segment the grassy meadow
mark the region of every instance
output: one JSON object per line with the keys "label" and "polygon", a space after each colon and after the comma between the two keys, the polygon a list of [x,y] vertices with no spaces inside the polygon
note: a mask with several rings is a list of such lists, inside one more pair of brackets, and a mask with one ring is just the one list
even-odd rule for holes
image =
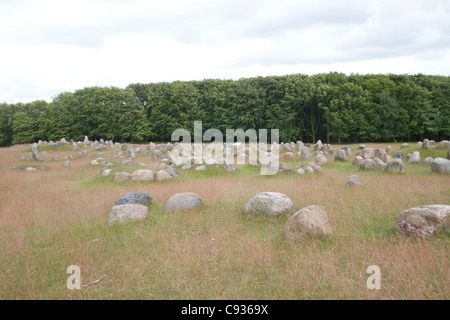
{"label": "grassy meadow", "polygon": [[[450,299],[450,237],[446,234],[439,234],[427,240],[411,239],[395,232],[394,223],[399,213],[412,207],[430,204],[450,204],[450,175],[432,173],[429,165],[405,163],[406,174],[394,174],[362,170],[351,164],[353,156],[346,162],[336,162],[330,154],[321,175],[299,175],[294,172],[262,177],[257,167],[238,165],[235,172],[226,172],[224,168],[208,167],[206,171],[178,170],[182,176],[168,181],[132,182],[113,183],[113,176],[100,178],[100,167],[89,165],[99,151],[87,148],[88,157],[71,159],[71,168],[62,168],[63,156],[77,153],[66,147],[39,147],[43,162],[19,160],[30,148],[29,144],[0,149],[0,299],[408,299]],[[332,240],[317,239],[299,243],[282,240],[281,231],[288,217],[243,216],[241,208],[254,194],[265,191],[280,192],[291,198],[294,204],[293,214],[304,207],[315,204],[325,207],[334,232]],[[106,216],[116,200],[127,192],[147,192],[153,196],[148,218],[142,222],[106,227]],[[181,192],[195,192],[202,198],[204,206],[189,211],[165,213],[162,207],[171,195]],[[112,170],[132,172],[137,169],[159,169],[150,157],[139,154],[135,162],[144,162],[148,166],[121,166],[119,159],[110,156],[118,153],[117,149],[104,151],[106,160],[118,165]],[[107,275],[99,284],[77,290],[68,290],[66,268],[77,264],[81,269],[81,283],[86,284]],[[381,290],[368,290],[366,268],[377,264],[381,269]],[[405,154],[418,150],[422,161],[428,156],[446,158],[447,150],[422,150],[412,142],[409,147],[401,150]],[[351,174],[358,174],[362,183],[356,190],[344,186]],[[293,169],[300,159],[281,160]],[[29,166],[38,168],[34,173],[19,169]],[[391,156],[400,148],[400,144],[392,144]],[[366,144],[366,147],[384,147],[388,144]],[[58,154],[60,161],[50,160]]]}

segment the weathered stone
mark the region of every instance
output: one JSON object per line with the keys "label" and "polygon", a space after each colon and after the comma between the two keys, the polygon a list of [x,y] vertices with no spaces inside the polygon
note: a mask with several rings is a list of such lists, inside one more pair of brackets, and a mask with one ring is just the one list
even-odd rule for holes
{"label": "weathered stone", "polygon": [[300,159],[309,160],[310,160],[311,156],[310,150],[306,147],[303,147],[300,152]]}
{"label": "weathered stone", "polygon": [[107,216],[107,226],[111,226],[117,223],[121,224],[125,224],[131,222],[141,221],[148,217],[148,209],[146,206],[139,204],[124,204],[122,205],[115,205],[110,211]]}
{"label": "weathered stone", "polygon": [[433,161],[434,159],[431,157],[427,157],[423,162],[423,164],[427,164],[430,165]]}
{"label": "weathered stone", "polygon": [[373,148],[366,148],[363,150],[359,152],[361,152],[361,156],[365,159],[373,159],[375,155],[375,149]]}
{"label": "weathered stone", "polygon": [[156,175],[156,180],[159,181],[168,180],[172,178],[172,176],[165,170],[159,170]]}
{"label": "weathered stone", "polygon": [[381,159],[377,158],[374,159],[375,165],[375,166],[374,170],[377,171],[383,171],[387,165],[387,164],[382,161]]}
{"label": "weathered stone", "polygon": [[407,143],[405,143],[401,145],[401,148],[405,148],[409,146],[409,144]]}
{"label": "weathered stone", "polygon": [[156,146],[157,148],[156,144],[155,144],[152,142],[151,141],[147,147],[147,151],[151,152],[152,151],[156,150]]}
{"label": "weathered stone", "polygon": [[450,232],[450,222],[448,218],[450,214],[450,206],[446,205],[424,205],[426,206],[415,207],[402,212],[398,217],[395,223],[395,229],[403,233],[408,236],[414,237],[425,238],[430,236],[437,232],[441,231]]}
{"label": "weathered stone", "polygon": [[158,150],[155,150],[153,151],[151,156],[154,161],[160,161],[163,157],[162,152]]}
{"label": "weathered stone", "polygon": [[314,170],[311,166],[307,165],[309,166],[305,166],[304,168],[307,174],[314,174],[315,172]]}
{"label": "weathered stone", "polygon": [[336,162],[337,161],[347,161],[347,159],[345,151],[342,149],[341,149],[337,151],[334,158]]}
{"label": "weathered stone", "polygon": [[142,170],[137,170],[132,173],[131,176],[131,180],[136,181],[150,181],[154,179],[154,174],[152,170],[148,170],[140,169]]}
{"label": "weathered stone", "polygon": [[292,159],[294,158],[294,154],[292,152],[288,152],[284,154],[284,158],[287,159]]}
{"label": "weathered stone", "polygon": [[169,167],[165,169],[167,170],[166,171],[173,177],[179,177],[180,175],[178,171],[174,168],[173,167]]}
{"label": "weathered stone", "polygon": [[301,151],[301,150],[304,146],[303,142],[301,141],[297,141],[296,145],[296,149],[297,151]]}
{"label": "weathered stone", "polygon": [[242,214],[251,214],[253,215],[260,214],[269,216],[288,215],[291,213],[293,206],[292,200],[285,195],[280,193],[268,192],[263,192],[253,196],[244,206],[242,210]]}
{"label": "weathered stone", "polygon": [[395,159],[387,165],[385,169],[384,170],[388,172],[400,173],[404,173],[405,172],[405,168],[402,159],[396,158],[398,159]]}
{"label": "weathered stone", "polygon": [[444,173],[449,173],[450,171],[450,160],[438,157],[431,162],[431,168],[433,172]]}
{"label": "weathered stone", "polygon": [[114,180],[115,182],[119,182],[126,181],[131,179],[131,174],[130,174],[126,172],[118,172],[114,174]]}
{"label": "weathered stone", "polygon": [[149,205],[152,201],[152,197],[149,193],[145,193],[130,192],[120,197],[115,203],[115,205],[134,204],[145,205]]}
{"label": "weathered stone", "polygon": [[352,175],[346,183],[345,185],[348,187],[353,188],[358,188],[360,184],[360,180],[358,175]]}
{"label": "weathered stone", "polygon": [[409,160],[408,161],[409,164],[420,164],[420,153],[417,151],[415,151],[411,156]]}
{"label": "weathered stone", "polygon": [[32,159],[36,161],[42,161],[42,159],[40,155],[38,150],[37,149],[37,145],[35,144],[33,144],[31,148]]}
{"label": "weathered stone", "polygon": [[328,162],[327,158],[326,157],[322,155],[323,156],[320,156],[316,157],[316,162],[315,160],[316,165],[319,165],[320,166]]}
{"label": "weathered stone", "polygon": [[444,140],[442,141],[436,145],[436,149],[450,149],[450,142],[446,140]]}
{"label": "weathered stone", "polygon": [[187,210],[195,208],[201,206],[203,203],[201,199],[197,194],[193,193],[178,193],[180,194],[176,194],[169,198],[164,207],[166,212],[175,211]]}
{"label": "weathered stone", "polygon": [[103,169],[100,174],[101,177],[105,177],[109,176],[112,171],[112,169]]}
{"label": "weathered stone", "polygon": [[302,168],[300,168],[296,170],[296,173],[302,175],[306,174],[305,173],[305,170]]}
{"label": "weathered stone", "polygon": [[431,148],[430,143],[430,141],[428,139],[424,139],[423,143],[422,144],[422,149],[429,150]]}
{"label": "weathered stone", "polygon": [[401,159],[402,159],[402,161],[404,156],[402,151],[399,151],[395,153],[394,158]]}
{"label": "weathered stone", "polygon": [[322,140],[318,140],[316,144],[314,146],[314,150],[316,151],[321,150],[321,149],[323,145],[321,141]]}
{"label": "weathered stone", "polygon": [[283,228],[282,234],[283,238],[300,242],[304,240],[319,237],[325,237],[330,238],[333,236],[333,232],[325,210],[322,206],[314,205],[302,209],[289,218]]}
{"label": "weathered stone", "polygon": [[65,161],[62,165],[63,168],[70,168],[71,166],[71,162],[69,161]]}
{"label": "weathered stone", "polygon": [[315,173],[320,174],[324,173],[323,172],[323,169],[319,166],[318,165],[314,165],[313,167],[312,165],[312,169],[313,169]]}
{"label": "weathered stone", "polygon": [[234,166],[234,164],[226,162],[225,161],[224,166],[225,170],[228,171],[234,171],[237,169]]}
{"label": "weathered stone", "polygon": [[364,161],[364,159],[360,156],[356,156],[353,161],[352,164],[354,165],[361,166]]}
{"label": "weathered stone", "polygon": [[362,168],[360,169],[369,170],[375,170],[376,164],[374,160],[372,159],[365,159],[360,166]]}
{"label": "weathered stone", "polygon": [[199,166],[194,170],[199,171],[205,171],[206,170],[206,166],[204,165],[200,165],[202,166]]}

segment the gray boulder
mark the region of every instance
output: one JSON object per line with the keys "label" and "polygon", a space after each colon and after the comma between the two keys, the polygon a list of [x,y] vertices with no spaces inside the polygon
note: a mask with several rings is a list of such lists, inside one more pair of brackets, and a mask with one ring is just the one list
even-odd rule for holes
{"label": "gray boulder", "polygon": [[450,214],[450,206],[446,205],[424,205],[426,206],[415,207],[402,212],[398,217],[395,223],[395,229],[408,236],[422,238],[426,238],[440,231],[450,232],[450,221],[448,217]]}
{"label": "gray boulder", "polygon": [[438,157],[432,162],[431,163],[431,168],[433,172],[444,173],[449,173],[450,171],[450,160]]}
{"label": "gray boulder", "polygon": [[394,158],[401,159],[403,160],[404,156],[402,151],[399,151],[395,153]]}
{"label": "gray boulder", "polygon": [[172,178],[172,176],[165,170],[159,170],[156,174],[156,180],[159,181],[168,180]]}
{"label": "gray boulder", "polygon": [[360,166],[361,169],[368,170],[375,170],[376,164],[376,162],[372,159],[365,159]]}
{"label": "gray boulder", "polygon": [[428,139],[424,139],[423,143],[422,144],[422,149],[429,150],[431,148],[430,143],[430,141]]}
{"label": "gray boulder", "polygon": [[31,148],[32,159],[38,161],[42,161],[42,159],[37,148],[36,144],[33,144]]}
{"label": "gray boulder", "polygon": [[417,151],[415,151],[411,156],[408,161],[409,164],[420,164],[420,153]]}
{"label": "gray boulder", "polygon": [[132,204],[147,205],[151,204],[152,200],[152,196],[151,195],[147,193],[142,193],[130,192],[122,196],[115,202],[115,206],[119,205]]}
{"label": "gray boulder", "polygon": [[154,174],[152,170],[147,170],[141,169],[134,171],[131,175],[131,180],[136,181],[150,181],[154,179]]}
{"label": "gray boulder", "polygon": [[314,205],[302,209],[289,218],[283,228],[282,234],[283,238],[299,242],[307,239],[319,237],[325,237],[330,238],[333,236],[333,232],[325,210],[322,206]]}
{"label": "gray boulder", "polygon": [[338,161],[347,161],[345,150],[341,149],[337,151],[335,155],[335,160]]}
{"label": "gray boulder", "polygon": [[178,171],[174,168],[173,167],[169,167],[165,170],[173,177],[179,177],[180,175]]}
{"label": "gray boulder", "polygon": [[268,216],[289,215],[291,212],[293,207],[293,203],[291,199],[285,195],[280,193],[268,192],[263,192],[253,196],[244,206],[242,210],[242,214],[260,215],[259,214]]}
{"label": "gray boulder", "polygon": [[427,157],[423,162],[423,164],[427,164],[429,165],[435,160],[431,157]]}
{"label": "gray boulder", "polygon": [[174,211],[178,211],[192,209],[201,206],[203,203],[201,199],[197,194],[193,193],[178,193],[180,194],[176,194],[169,198],[164,207],[166,212]]}
{"label": "gray boulder", "polygon": [[309,160],[311,159],[311,155],[310,151],[307,147],[303,147],[300,152],[300,159]]}
{"label": "gray boulder", "polygon": [[153,151],[151,156],[154,161],[160,161],[163,157],[163,156],[162,152],[158,150],[155,150]]}
{"label": "gray boulder", "polygon": [[148,210],[147,206],[139,204],[124,204],[122,205],[115,205],[110,211],[107,216],[106,220],[109,227],[117,223],[121,224],[125,224],[130,222],[141,221],[148,217]]}
{"label": "gray boulder", "polygon": [[352,175],[346,183],[345,185],[350,188],[358,188],[360,184],[360,179],[358,175]]}
{"label": "gray boulder", "polygon": [[397,158],[398,159],[395,159],[387,165],[385,169],[384,170],[388,172],[400,173],[404,173],[405,172],[405,168],[402,160]]}

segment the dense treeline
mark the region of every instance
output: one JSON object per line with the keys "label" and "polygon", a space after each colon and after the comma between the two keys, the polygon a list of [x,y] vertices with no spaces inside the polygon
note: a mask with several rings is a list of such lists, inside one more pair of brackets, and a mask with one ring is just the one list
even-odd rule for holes
{"label": "dense treeline", "polygon": [[445,76],[412,75],[347,75],[339,73],[330,73],[311,76],[303,75],[274,76],[231,80],[211,80],[165,83],[131,84],[125,89],[113,87],[92,87],[59,94],[52,102],[36,101],[30,103],[0,104],[0,146],[35,142],[39,140],[58,140],[63,137],[67,139],[82,140],[86,134],[92,139],[102,138],[117,141],[170,141],[171,133],[178,128],[185,128],[193,132],[193,121],[203,120],[203,129],[216,128],[225,133],[225,129],[280,129],[280,141],[297,141],[314,142],[319,139],[329,142],[384,141],[433,139],[437,140],[450,138],[450,78]]}

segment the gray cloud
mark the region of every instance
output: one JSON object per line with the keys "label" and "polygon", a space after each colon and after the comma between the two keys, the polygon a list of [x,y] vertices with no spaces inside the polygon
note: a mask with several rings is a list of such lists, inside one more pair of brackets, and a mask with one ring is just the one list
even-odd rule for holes
{"label": "gray cloud", "polygon": [[[360,66],[360,62],[398,58],[411,59],[422,62],[434,72],[450,73],[448,67],[435,64],[449,57],[450,4],[447,0],[417,1],[322,0],[318,1],[221,0],[215,1],[200,0],[130,1],[117,0],[79,1],[24,0],[20,1],[2,0],[0,4],[0,50],[8,53],[12,60],[0,62],[0,84],[14,83],[14,89],[0,89],[0,95],[15,96],[15,91],[20,91],[18,82],[31,84],[25,88],[29,95],[37,95],[39,90],[47,92],[61,88],[57,83],[63,81],[66,87],[83,85],[93,78],[116,85],[125,77],[132,82],[137,73],[136,66],[142,67],[141,72],[152,72],[152,82],[159,79],[167,81],[167,73],[172,77],[197,79],[207,75],[229,74],[258,66],[277,71],[276,66],[310,65],[312,71],[316,67],[348,63]],[[44,77],[40,61],[44,58],[47,62],[48,74],[60,79],[51,84],[50,76],[43,88],[32,84],[33,79]],[[121,72],[114,81],[112,72],[103,80],[99,76],[107,70],[114,59]],[[76,72],[85,64],[84,75],[62,74],[61,65],[67,63],[77,64],[69,72]],[[32,77],[21,81],[11,77],[28,73]],[[378,26],[369,24],[375,13],[379,13]],[[135,69],[123,67],[131,62]],[[22,53],[29,49],[29,59]],[[139,64],[135,59],[145,59]],[[148,55],[140,54],[143,49]]]}

